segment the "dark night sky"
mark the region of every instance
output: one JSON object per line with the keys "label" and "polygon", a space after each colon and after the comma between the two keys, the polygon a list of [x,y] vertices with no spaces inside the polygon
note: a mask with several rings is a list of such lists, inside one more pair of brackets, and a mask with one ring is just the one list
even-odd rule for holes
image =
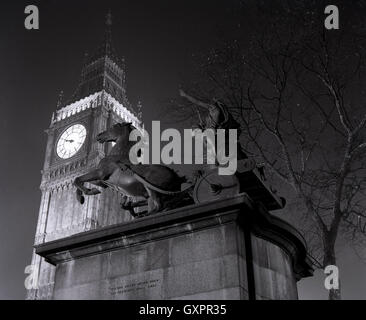
{"label": "dark night sky", "polygon": [[[46,141],[44,130],[48,127],[52,113],[55,109],[59,91],[64,90],[66,98],[72,94],[78,82],[84,51],[92,52],[103,38],[104,26],[104,16],[110,7],[113,15],[113,41],[118,53],[125,57],[127,68],[127,93],[133,105],[140,99],[143,104],[144,121],[158,120],[162,102],[177,96],[179,86],[188,82],[193,73],[195,56],[205,53],[238,27],[239,1],[128,1],[19,1],[2,0],[0,23],[0,106],[1,110],[0,127],[1,172],[0,189],[0,299],[23,299],[25,294],[24,283],[24,269],[30,262],[40,198],[39,186]],[[366,299],[364,289],[366,285],[365,266],[360,263],[349,248],[343,248],[343,294],[344,298]],[[300,296],[304,298],[326,298],[326,293],[322,285],[323,277],[321,273],[316,277],[300,283]],[[30,4],[38,5],[40,12],[40,30],[30,32],[24,28],[24,7]],[[241,25],[243,32],[250,26]]]}

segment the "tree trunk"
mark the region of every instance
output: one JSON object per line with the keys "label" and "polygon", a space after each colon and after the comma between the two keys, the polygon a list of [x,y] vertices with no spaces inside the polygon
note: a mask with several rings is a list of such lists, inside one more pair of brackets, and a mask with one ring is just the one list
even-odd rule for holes
{"label": "tree trunk", "polygon": [[[325,269],[328,265],[333,265],[338,266],[336,265],[335,246],[335,237],[331,236],[327,236],[324,242],[324,254],[323,265]],[[329,292],[328,299],[331,300],[341,300],[341,297],[340,282],[338,278],[338,285],[339,283],[338,289],[330,289]]]}

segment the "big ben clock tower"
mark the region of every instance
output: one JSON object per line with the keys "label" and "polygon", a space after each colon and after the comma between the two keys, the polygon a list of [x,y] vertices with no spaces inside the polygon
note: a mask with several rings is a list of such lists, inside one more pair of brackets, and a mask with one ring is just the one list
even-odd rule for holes
{"label": "big ben clock tower", "polygon": [[[73,185],[73,179],[91,170],[106,154],[112,146],[99,144],[95,140],[96,135],[115,123],[125,121],[130,122],[137,127],[141,127],[140,114],[136,115],[126,96],[125,73],[124,62],[117,57],[111,41],[111,15],[107,14],[104,41],[94,55],[86,57],[82,70],[79,84],[76,91],[68,103],[59,106],[52,116],[50,127],[46,130],[48,137],[40,189],[42,193],[38,220],[35,238],[35,244],[39,244],[70,236],[77,233],[108,225],[130,220],[130,215],[123,213],[119,205],[119,195],[111,189],[107,189],[97,196],[87,197],[85,202],[82,206],[76,199],[76,189]],[[33,253],[32,260],[32,269],[38,280],[36,286],[28,290],[26,299],[49,299],[52,295],[54,279],[54,267],[39,256]]]}

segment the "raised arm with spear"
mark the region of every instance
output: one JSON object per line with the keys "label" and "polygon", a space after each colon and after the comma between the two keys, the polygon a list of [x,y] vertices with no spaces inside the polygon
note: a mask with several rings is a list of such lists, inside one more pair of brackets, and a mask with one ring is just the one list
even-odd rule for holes
{"label": "raised arm with spear", "polygon": [[[200,122],[199,126],[202,130],[209,129],[215,129],[213,130],[222,129],[237,129],[237,137],[239,137],[241,132],[240,124],[235,120],[229,111],[226,105],[218,100],[214,99],[213,103],[207,103],[200,100],[189,95],[185,92],[183,90],[179,90],[180,96],[186,99],[190,102],[196,106],[196,110],[198,114]],[[238,143],[238,149],[237,154],[238,160],[247,158],[247,157],[240,147],[240,143]],[[197,107],[201,107],[208,111],[208,115],[206,117],[204,123],[202,120],[201,115]]]}

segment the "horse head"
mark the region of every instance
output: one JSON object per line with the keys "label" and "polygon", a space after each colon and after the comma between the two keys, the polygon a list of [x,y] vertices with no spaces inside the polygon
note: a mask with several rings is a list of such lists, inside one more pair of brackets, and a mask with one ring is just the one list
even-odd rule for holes
{"label": "horse head", "polygon": [[129,139],[130,132],[134,129],[131,123],[117,123],[105,131],[98,134],[96,138],[99,143],[112,142],[116,142],[118,138],[119,139],[122,138],[122,140],[126,141],[130,140]]}

